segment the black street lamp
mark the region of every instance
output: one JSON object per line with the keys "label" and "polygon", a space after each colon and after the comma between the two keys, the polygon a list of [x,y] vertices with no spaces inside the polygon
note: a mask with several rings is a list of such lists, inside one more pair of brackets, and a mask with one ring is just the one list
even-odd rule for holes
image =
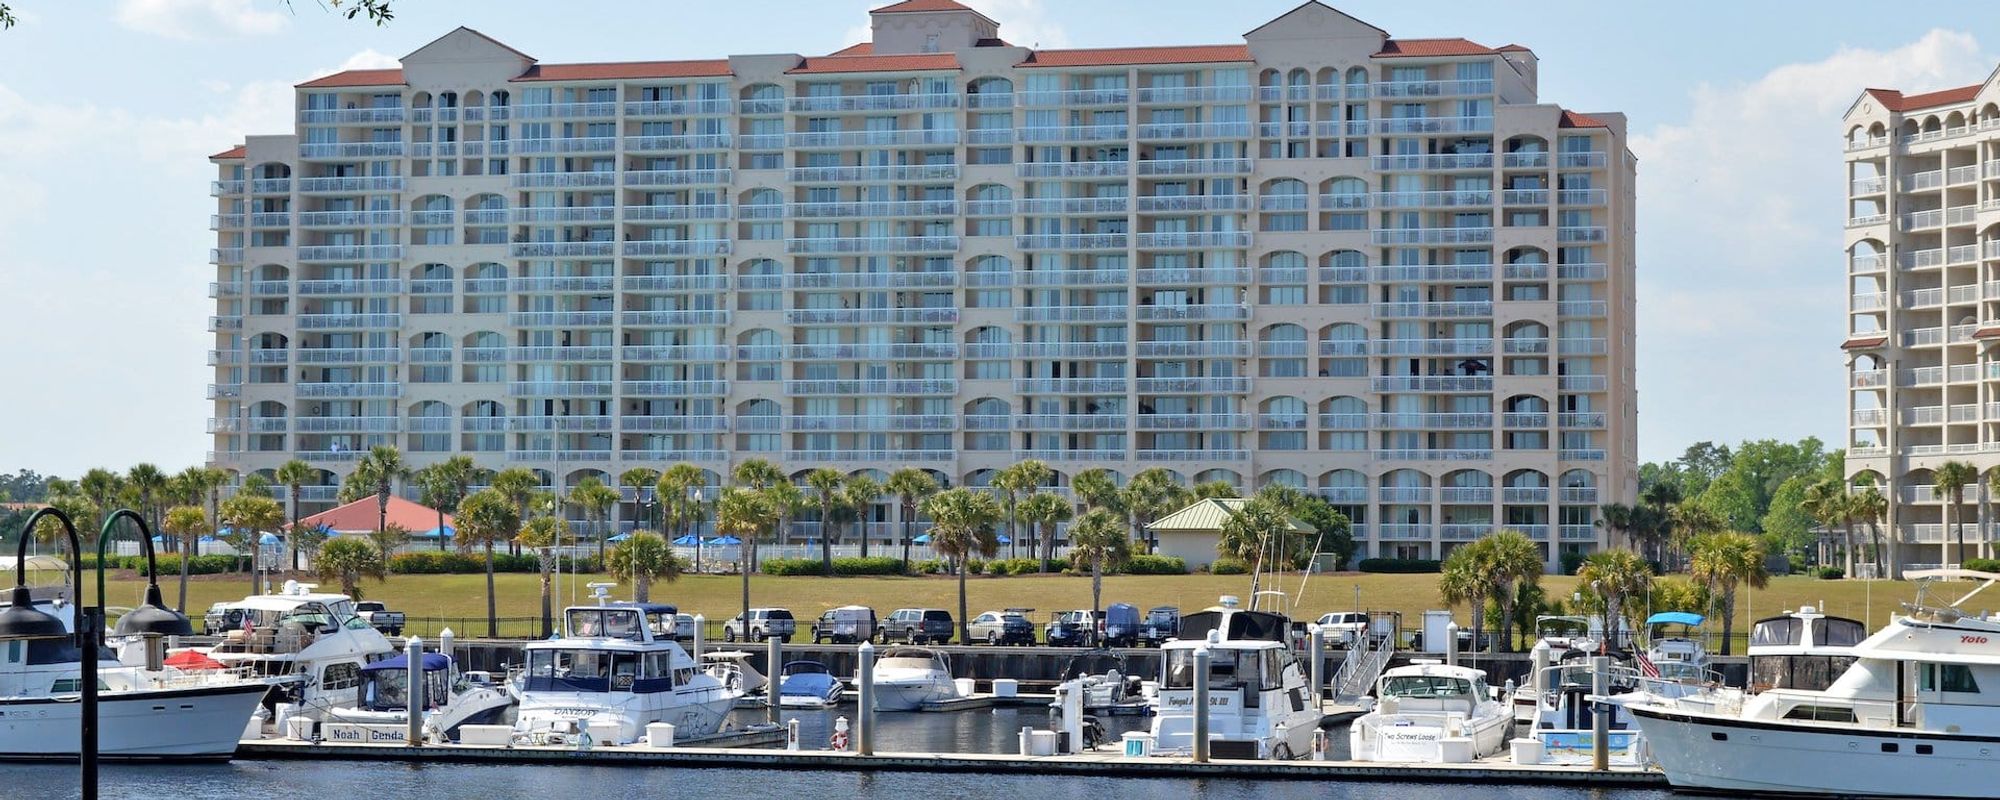
{"label": "black street lamp", "polygon": [[[81,797],[85,800],[94,800],[98,795],[98,639],[96,625],[102,608],[94,610],[83,603],[80,561],[83,555],[79,536],[71,519],[55,507],[43,507],[35,511],[22,526],[17,544],[16,586],[12,591],[10,607],[0,613],[0,640],[42,640],[70,638],[78,654],[81,690],[80,718],[80,763]],[[70,584],[76,596],[72,605],[74,623],[68,631],[58,618],[34,608],[32,594],[27,586],[26,574],[28,544],[40,519],[46,517],[59,521],[67,540],[71,557]]]}

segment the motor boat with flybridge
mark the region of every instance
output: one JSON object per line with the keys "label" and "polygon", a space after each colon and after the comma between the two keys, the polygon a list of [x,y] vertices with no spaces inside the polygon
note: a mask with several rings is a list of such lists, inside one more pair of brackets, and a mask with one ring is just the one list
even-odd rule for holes
{"label": "motor boat with flybridge", "polygon": [[1501,752],[1512,732],[1516,721],[1508,705],[1496,699],[1481,670],[1425,659],[1386,671],[1377,682],[1375,708],[1353,722],[1350,731],[1351,758],[1358,761],[1416,763],[1464,763]]}
{"label": "motor boat with flybridge", "polygon": [[651,723],[673,723],[676,739],[711,735],[721,730],[729,713],[743,693],[705,671],[673,638],[676,610],[667,605],[609,601],[607,593],[612,584],[590,584],[597,602],[564,609],[562,636],[525,644],[526,667],[517,688],[518,700],[514,738],[522,743],[569,744],[587,736],[596,744],[620,744],[638,741]]}
{"label": "motor boat with flybridge", "polygon": [[877,711],[919,711],[926,703],[959,697],[945,654],[940,651],[922,647],[898,646],[885,649],[873,663],[874,706]]}
{"label": "motor boat with flybridge", "polygon": [[[165,664],[164,636],[193,634],[187,618],[165,608],[156,583],[149,581],[143,604],[120,617],[112,634],[146,641],[143,660],[134,666],[121,663],[112,649],[95,640],[73,600],[81,571],[67,566],[68,590],[38,595],[26,586],[26,554],[14,559],[18,581],[0,615],[0,760],[74,760],[81,751],[83,669],[88,659],[94,662],[97,688],[97,753],[107,760],[225,760],[231,757],[269,685],[209,662],[210,669],[185,669]],[[42,609],[60,611],[65,619]]]}
{"label": "motor boat with flybridge", "polygon": [[1157,755],[1186,755],[1192,751],[1195,725],[1194,689],[1197,650],[1209,653],[1208,673],[1210,753],[1216,758],[1288,760],[1307,753],[1324,713],[1310,696],[1302,666],[1287,643],[1291,623],[1283,613],[1242,609],[1236,596],[1224,596],[1218,606],[1182,616],[1179,637],[1162,644],[1162,669],[1151,729]]}
{"label": "motor boat with flybridge", "polygon": [[201,655],[223,665],[271,680],[279,689],[271,701],[296,704],[295,714],[321,722],[331,721],[331,710],[356,707],[362,669],[372,662],[393,656],[396,651],[386,638],[355,612],[353,599],[341,594],[315,592],[316,585],[287,580],[278,593],[253,595],[223,607],[241,620],[240,626],[224,631],[220,641]]}
{"label": "motor boat with flybridge", "polygon": [[[1909,571],[1904,576],[1920,582],[1917,600],[1893,616],[1886,627],[1838,653],[1823,651],[1810,657],[1853,658],[1852,662],[1825,688],[1788,688],[1771,683],[1760,692],[1699,707],[1684,700],[1632,702],[1626,706],[1645,735],[1655,760],[1676,789],[1861,797],[1992,798],[2000,776],[2000,616],[1976,614],[1963,608],[1967,601],[2000,580],[2000,575],[1955,568]],[[1978,581],[1979,586],[1950,604],[1926,599],[1941,581]],[[1822,631],[1839,636],[1828,618],[1792,618],[1809,631],[1817,621]],[[1767,631],[1774,638],[1792,625],[1788,622]]]}

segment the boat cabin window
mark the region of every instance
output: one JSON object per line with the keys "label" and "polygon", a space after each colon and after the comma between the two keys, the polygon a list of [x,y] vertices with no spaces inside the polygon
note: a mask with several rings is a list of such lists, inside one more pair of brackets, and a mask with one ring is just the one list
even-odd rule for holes
{"label": "boat cabin window", "polygon": [[1750,665],[1751,669],[1750,689],[1755,693],[1771,689],[1791,689],[1817,691],[1826,689],[1856,661],[1854,656],[1752,656]]}
{"label": "boat cabin window", "polygon": [[577,638],[612,638],[636,641],[643,641],[645,637],[640,626],[640,612],[635,609],[571,609],[567,611],[567,628],[569,636]]}
{"label": "boat cabin window", "polygon": [[360,665],[352,662],[345,662],[327,665],[324,669],[321,676],[321,690],[327,692],[354,688],[360,684]]}
{"label": "boat cabin window", "polygon": [[1868,636],[1866,628],[1861,624],[1852,620],[1837,618],[1824,618],[1814,620],[1812,624],[1814,643],[1818,646],[1846,647],[1857,645]]}
{"label": "boat cabin window", "polygon": [[653,638],[657,640],[665,640],[674,638],[676,634],[676,613],[669,612],[649,611],[645,613],[645,623]]}
{"label": "boat cabin window", "polygon": [[1961,664],[1938,664],[1924,663],[1919,665],[1919,691],[1938,691],[1977,694],[1980,690],[1969,667]]}
{"label": "boat cabin window", "polygon": [[662,668],[666,654],[646,654],[589,650],[557,650],[537,649],[528,652],[527,688],[531,690],[594,692],[649,690],[649,670]]}
{"label": "boat cabin window", "polygon": [[1782,617],[1759,621],[1753,628],[1750,645],[1754,647],[1759,646],[1772,646],[1795,645],[1802,642],[1803,620],[1793,617]]}
{"label": "boat cabin window", "polygon": [[1380,692],[1383,696],[1410,698],[1459,697],[1472,694],[1473,690],[1472,682],[1465,679],[1445,676],[1405,675],[1388,677],[1383,680]]}
{"label": "boat cabin window", "polygon": [[1787,710],[1783,719],[1844,723],[1855,723],[1857,719],[1853,708],[1813,705],[1800,705]]}
{"label": "boat cabin window", "polygon": [[[81,689],[80,678],[62,678],[54,681],[49,690],[51,694],[57,694],[80,693]],[[106,682],[100,679],[97,683],[100,691],[109,691],[110,687]]]}
{"label": "boat cabin window", "polygon": [[[1258,651],[1243,651],[1224,649],[1212,649],[1211,654],[1209,685],[1212,690],[1227,690],[1241,688],[1246,685],[1266,689],[1280,688],[1282,682],[1282,664],[1275,656],[1266,660]],[[1194,683],[1194,650],[1169,650],[1166,655],[1162,688],[1173,689],[1191,689]]]}

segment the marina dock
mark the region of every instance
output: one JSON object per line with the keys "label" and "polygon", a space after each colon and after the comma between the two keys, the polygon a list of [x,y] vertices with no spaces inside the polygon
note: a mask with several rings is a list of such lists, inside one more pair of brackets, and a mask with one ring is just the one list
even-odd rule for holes
{"label": "marina dock", "polygon": [[1105,750],[1073,755],[1033,757],[1005,754],[954,754],[881,752],[871,755],[830,751],[797,751],[727,747],[654,747],[635,745],[590,748],[517,746],[358,744],[268,739],[243,741],[236,757],[240,760],[331,760],[476,763],[493,764],[587,764],[612,766],[715,767],[750,770],[900,771],[1170,778],[1225,778],[1243,780],[1332,780],[1481,783],[1663,789],[1669,784],[1661,773],[1628,767],[1599,772],[1583,767],[1542,765],[1522,766],[1498,758],[1467,764],[1398,764],[1344,761],[1250,761],[1216,760],[1200,763],[1181,757],[1127,757],[1120,751]]}

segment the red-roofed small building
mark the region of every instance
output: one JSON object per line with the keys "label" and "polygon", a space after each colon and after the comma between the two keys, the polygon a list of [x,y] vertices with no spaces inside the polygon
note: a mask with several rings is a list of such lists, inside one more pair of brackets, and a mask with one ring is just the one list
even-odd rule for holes
{"label": "red-roofed small building", "polygon": [[[1048,48],[1002,31],[991,0],[875,0],[864,39],[821,56],[775,41],[751,54],[668,51],[616,62],[587,51],[545,61],[469,28],[456,28],[384,68],[349,70],[299,84],[295,125],[216,155],[211,448],[220,467],[264,474],[297,457],[316,467],[305,505],[318,511],[370,446],[397,445],[415,468],[463,455],[483,469],[528,468],[555,490],[687,461],[713,486],[749,458],[768,459],[788,476],[825,467],[855,475],[923,468],[944,484],[982,486],[1006,463],[1039,458],[1064,481],[1090,466],[1129,476],[1160,467],[1186,480],[1293,486],[1332,500],[1353,519],[1364,557],[1436,558],[1504,523],[1532,536],[1549,568],[1608,544],[1595,509],[1636,499],[1635,172],[1622,113],[1571,111],[1541,96],[1536,53],[1472,29],[1405,39],[1318,0],[1237,27],[1149,44],[1117,29],[1089,30],[1089,46]],[[877,502],[845,536],[885,546],[901,537],[901,508]],[[660,500],[648,487],[610,510],[619,530]],[[337,511],[372,529],[372,504]],[[790,527],[795,544],[820,532],[808,522]]]}
{"label": "red-roofed small building", "polygon": [[[371,494],[358,500],[301,518],[298,525],[306,529],[325,529],[341,535],[361,535],[379,530],[381,509],[377,497]],[[392,494],[386,507],[387,524],[400,526],[415,537],[433,535],[440,525],[438,511]],[[453,526],[452,516],[448,513],[443,516],[443,526],[448,529]]]}

